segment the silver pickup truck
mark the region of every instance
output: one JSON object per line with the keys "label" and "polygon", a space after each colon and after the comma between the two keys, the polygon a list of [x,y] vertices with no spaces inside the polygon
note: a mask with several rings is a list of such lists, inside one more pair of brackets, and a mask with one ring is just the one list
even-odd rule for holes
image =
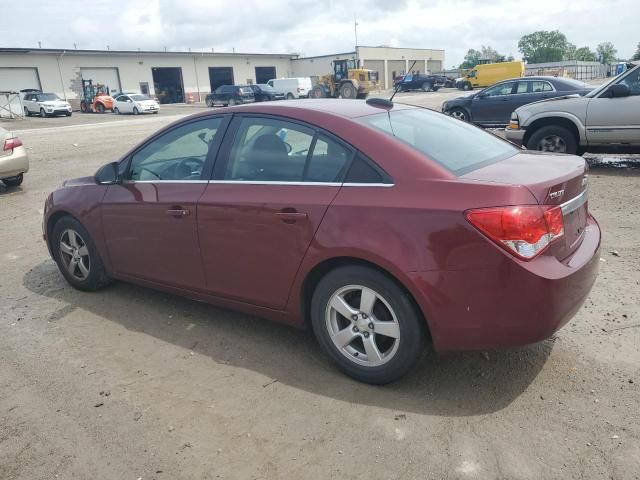
{"label": "silver pickup truck", "polygon": [[527,149],[574,154],[587,147],[640,146],[640,65],[632,65],[630,69],[584,96],[572,95],[545,100],[525,105],[515,110],[512,114],[510,123],[506,129],[506,138],[513,142],[527,147]]}

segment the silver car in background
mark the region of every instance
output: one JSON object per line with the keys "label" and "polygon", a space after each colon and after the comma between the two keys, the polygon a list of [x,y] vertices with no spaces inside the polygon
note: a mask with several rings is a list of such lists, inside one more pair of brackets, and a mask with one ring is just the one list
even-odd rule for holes
{"label": "silver car in background", "polygon": [[513,112],[510,123],[506,129],[506,136],[510,141],[523,145],[528,149],[574,154],[585,147],[631,147],[640,146],[640,65],[633,65],[630,69],[584,96],[570,95],[528,104],[518,108]]}
{"label": "silver car in background", "polygon": [[13,187],[18,186],[23,182],[24,175],[29,169],[29,162],[26,150],[20,139],[1,127],[0,128],[0,180],[8,187]]}

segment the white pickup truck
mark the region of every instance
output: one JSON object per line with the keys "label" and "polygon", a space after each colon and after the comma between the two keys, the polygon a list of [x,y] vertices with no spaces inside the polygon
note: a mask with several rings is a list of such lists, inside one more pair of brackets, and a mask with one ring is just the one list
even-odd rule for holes
{"label": "white pickup truck", "polygon": [[633,65],[630,69],[584,96],[572,95],[545,100],[525,105],[516,109],[512,114],[510,123],[506,129],[506,138],[513,142],[527,147],[527,149],[574,154],[587,147],[630,147],[640,146],[640,65]]}

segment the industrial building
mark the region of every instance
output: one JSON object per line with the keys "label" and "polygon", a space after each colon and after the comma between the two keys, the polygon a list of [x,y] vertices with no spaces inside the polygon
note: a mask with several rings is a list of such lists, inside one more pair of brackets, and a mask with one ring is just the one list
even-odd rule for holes
{"label": "industrial building", "polygon": [[358,46],[354,52],[316,57],[301,57],[297,54],[271,54],[204,52],[129,51],[58,49],[0,48],[0,92],[18,92],[25,89],[36,89],[56,93],[77,108],[82,92],[82,79],[108,86],[111,92],[136,91],[156,96],[161,103],[186,103],[203,101],[205,96],[220,85],[264,83],[273,78],[323,75],[333,71],[331,63],[334,59],[352,58],[359,61],[361,66],[378,71],[382,88],[391,88],[395,76],[406,72],[415,60],[414,71],[440,71],[444,62],[444,50]]}

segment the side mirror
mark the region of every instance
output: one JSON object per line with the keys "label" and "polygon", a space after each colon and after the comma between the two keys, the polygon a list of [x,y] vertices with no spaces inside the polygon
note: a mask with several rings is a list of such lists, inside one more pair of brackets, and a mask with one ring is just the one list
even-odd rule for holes
{"label": "side mirror", "polygon": [[608,88],[607,93],[609,98],[617,98],[626,97],[630,96],[630,88],[626,84],[620,83],[612,85]]}
{"label": "side mirror", "polygon": [[96,183],[100,185],[112,185],[121,183],[121,178],[118,172],[119,164],[118,162],[112,162],[100,168],[98,172],[96,173],[95,178]]}

